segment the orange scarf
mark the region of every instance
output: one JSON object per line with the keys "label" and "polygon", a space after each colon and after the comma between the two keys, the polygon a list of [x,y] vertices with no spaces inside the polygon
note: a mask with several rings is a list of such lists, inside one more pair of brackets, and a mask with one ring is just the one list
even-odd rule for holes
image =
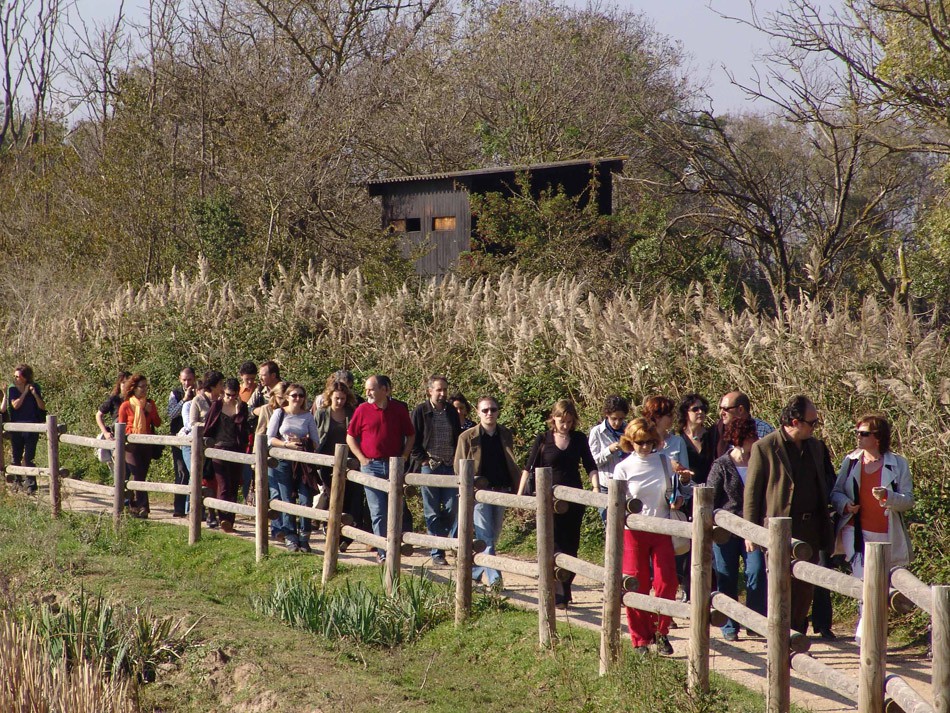
{"label": "orange scarf", "polygon": [[129,400],[134,410],[133,423],[132,421],[130,432],[134,434],[145,434],[149,433],[148,426],[148,420],[145,412],[147,404],[147,400],[140,399],[132,395]]}

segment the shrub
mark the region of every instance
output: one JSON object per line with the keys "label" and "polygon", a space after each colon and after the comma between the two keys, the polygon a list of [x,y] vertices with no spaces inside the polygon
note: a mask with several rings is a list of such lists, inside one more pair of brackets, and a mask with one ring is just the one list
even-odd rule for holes
{"label": "shrub", "polygon": [[72,667],[85,663],[95,665],[112,678],[131,677],[134,681],[150,682],[154,680],[156,669],[160,664],[177,660],[185,649],[187,636],[191,630],[185,626],[183,619],[176,621],[169,617],[156,617],[150,610],[137,608],[131,609],[113,604],[100,597],[92,597],[83,591],[78,597],[58,605],[44,604],[38,613],[26,615],[36,635],[43,642],[53,659]]}
{"label": "shrub", "polygon": [[373,591],[360,582],[352,586],[348,581],[342,589],[328,590],[320,589],[312,581],[300,576],[279,580],[270,596],[255,600],[254,605],[258,611],[278,618],[292,626],[317,633],[329,639],[343,639],[369,645],[390,648],[413,640],[426,631],[452,617],[454,610],[454,595],[452,591],[425,578],[403,575],[397,582],[393,596]]}

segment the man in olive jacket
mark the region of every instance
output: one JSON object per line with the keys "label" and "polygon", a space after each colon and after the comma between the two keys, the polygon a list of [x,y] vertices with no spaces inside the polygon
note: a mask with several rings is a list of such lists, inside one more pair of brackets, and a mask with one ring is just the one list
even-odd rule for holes
{"label": "man in olive jacket", "polygon": [[[469,459],[474,460],[474,475],[484,479],[484,489],[502,492],[512,492],[520,478],[520,470],[515,459],[513,449],[513,437],[511,431],[498,423],[499,406],[493,396],[483,396],[477,401],[478,425],[463,432],[459,438],[455,456],[456,472],[460,470],[459,461]],[[486,554],[495,554],[495,545],[501,530],[504,512],[504,507],[477,502],[474,509],[474,523],[475,537],[486,543]],[[484,573],[488,586],[498,589],[502,587],[501,574],[498,570],[486,567],[474,566],[472,578],[478,582]]]}
{"label": "man in olive jacket", "polygon": [[[823,444],[812,436],[819,421],[816,407],[808,397],[799,395],[794,397],[781,412],[781,428],[757,441],[752,447],[744,493],[744,518],[756,524],[766,526],[768,517],[791,517],[791,537],[803,540],[812,546],[811,561],[817,563],[820,550],[829,548],[833,540],[833,531],[828,509],[829,498],[827,488],[829,462]],[[804,634],[807,629],[807,617],[813,594],[813,585],[793,578],[791,589],[791,627]],[[746,546],[750,550],[754,545],[747,541]]]}

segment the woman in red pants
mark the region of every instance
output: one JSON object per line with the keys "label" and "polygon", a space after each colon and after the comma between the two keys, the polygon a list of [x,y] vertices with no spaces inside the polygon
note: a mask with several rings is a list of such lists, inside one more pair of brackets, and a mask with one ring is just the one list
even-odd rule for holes
{"label": "woman in red pants", "polygon": [[[660,437],[653,422],[638,417],[628,424],[620,441],[621,448],[631,454],[615,468],[613,478],[627,482],[628,497],[639,499],[643,504],[642,514],[667,519],[671,508],[682,507],[683,496],[679,494],[680,478],[674,475],[669,456],[654,451],[660,444]],[[673,600],[678,582],[672,540],[670,536],[625,529],[624,534],[623,573],[637,577],[639,593],[648,594],[652,586],[655,597]],[[627,619],[633,646],[637,651],[646,652],[653,643],[658,654],[671,655],[673,650],[668,638],[671,617],[626,607]]]}

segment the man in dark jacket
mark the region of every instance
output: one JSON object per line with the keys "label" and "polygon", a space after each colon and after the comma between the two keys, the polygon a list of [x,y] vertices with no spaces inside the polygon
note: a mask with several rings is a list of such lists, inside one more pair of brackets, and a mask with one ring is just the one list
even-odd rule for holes
{"label": "man in dark jacket", "polygon": [[[832,547],[833,533],[828,508],[829,498],[826,485],[829,475],[825,472],[829,463],[824,446],[812,436],[819,419],[815,405],[806,396],[794,396],[782,411],[780,428],[756,442],[752,448],[747,474],[744,497],[744,518],[756,524],[766,526],[768,517],[790,517],[792,521],[791,536],[809,543],[812,548],[811,561],[817,563],[820,550]],[[813,584],[793,578],[791,588],[791,626],[795,630],[806,634],[808,612],[812,602]]]}
{"label": "man in dark jacket", "polygon": [[[474,460],[474,475],[485,480],[484,489],[500,492],[513,492],[520,479],[520,469],[516,462],[513,447],[513,436],[511,431],[498,423],[499,405],[493,396],[482,396],[477,402],[478,425],[468,429],[460,436],[455,456],[456,469],[460,460],[469,459]],[[474,505],[474,527],[476,539],[486,542],[485,553],[495,555],[495,545],[500,534],[504,515],[504,507],[480,502]],[[501,571],[488,567],[474,566],[472,576],[478,582],[484,574],[489,586],[494,589],[502,589]]]}
{"label": "man in dark jacket", "polygon": [[[415,408],[412,415],[415,438],[411,454],[411,470],[425,474],[454,475],[454,457],[461,428],[457,410],[447,401],[448,385],[445,376],[431,375],[427,382],[427,399]],[[455,538],[457,531],[458,490],[454,488],[422,487],[422,494],[427,531],[431,535]],[[431,556],[433,565],[446,565],[444,550],[432,547]]]}

